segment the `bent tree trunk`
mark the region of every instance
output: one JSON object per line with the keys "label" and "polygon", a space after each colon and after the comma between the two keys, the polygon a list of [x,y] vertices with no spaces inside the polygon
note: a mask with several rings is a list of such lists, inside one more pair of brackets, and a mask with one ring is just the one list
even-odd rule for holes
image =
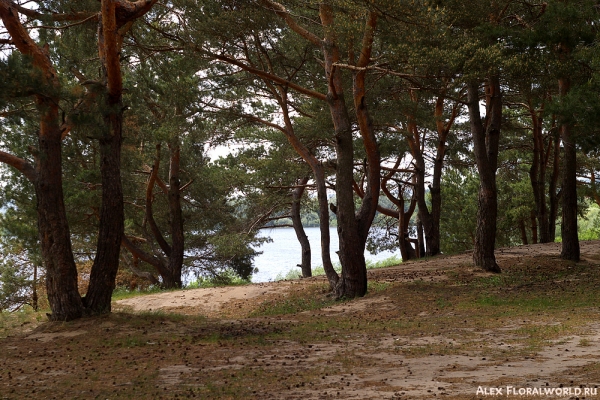
{"label": "bent tree trunk", "polygon": [[298,187],[292,191],[292,196],[291,217],[294,229],[298,240],[301,246],[301,254],[302,260],[300,265],[302,273],[302,277],[306,278],[312,276],[311,265],[311,252],[310,243],[302,225],[300,210],[301,206],[301,199],[305,190],[305,186],[310,178],[308,176],[301,179],[298,183]]}
{"label": "bent tree trunk", "polygon": [[[340,247],[339,255],[342,266],[342,277],[338,281],[337,274],[332,273],[328,278],[330,284],[335,282],[335,292],[338,297],[352,297],[363,296],[367,291],[366,268],[364,254],[367,234],[375,215],[379,193],[380,158],[376,140],[365,103],[365,82],[366,68],[370,62],[377,17],[375,12],[369,11],[363,35],[359,59],[356,63],[357,70],[353,71],[354,105],[357,121],[367,157],[368,170],[367,193],[359,211],[356,215],[353,193],[353,156],[352,125],[344,98],[344,84],[341,70],[337,64],[341,59],[334,25],[334,7],[326,3],[319,4],[319,18],[323,29],[324,37],[320,38],[300,25],[284,6],[272,0],[262,0],[271,10],[284,19],[290,28],[321,50],[324,61],[323,65],[328,88],[326,96],[314,91],[302,88],[285,80],[285,87],[293,87],[303,93],[327,102],[334,127],[335,152],[337,157],[336,182],[338,231]],[[319,197],[319,207],[321,212],[322,222],[327,214],[322,205],[326,199],[325,187],[319,188],[320,178],[313,167]],[[284,82],[280,79],[269,73],[267,79]],[[236,65],[244,65],[234,60],[229,60]],[[257,74],[256,68],[245,67]],[[321,232],[325,234],[322,223]]]}
{"label": "bent tree trunk", "polygon": [[368,13],[363,34],[360,56],[356,63],[360,72],[353,72],[353,99],[355,113],[367,160],[367,189],[360,208],[356,214],[353,191],[354,178],[353,174],[354,154],[352,132],[352,127],[344,97],[344,89],[341,71],[335,66],[340,60],[340,55],[333,29],[334,12],[330,5],[320,4],[320,18],[325,30],[325,39],[322,46],[325,63],[325,71],[328,78],[328,89],[327,100],[335,131],[335,147],[337,158],[336,181],[338,231],[340,248],[339,255],[342,266],[342,276],[336,287],[336,297],[356,297],[365,296],[367,289],[367,274],[364,253],[368,233],[377,209],[380,189],[380,155],[372,123],[367,108],[365,84],[366,68],[370,62],[377,19],[376,13],[372,12]]}
{"label": "bent tree trunk", "polygon": [[[562,190],[562,221],[561,228],[562,244],[561,257],[566,260],[579,261],[580,257],[580,249],[577,228],[577,204],[576,153],[575,142],[573,138],[570,125],[566,122],[562,122],[560,127],[561,137],[564,149],[564,164]],[[567,95],[570,89],[570,83],[567,78],[559,79],[559,93],[561,97]]]}
{"label": "bent tree trunk", "polygon": [[35,94],[35,106],[40,114],[40,124],[38,132],[38,151],[35,169],[27,161],[0,151],[0,161],[12,166],[21,172],[34,184],[37,201],[37,216],[42,255],[46,269],[46,285],[49,303],[52,313],[49,318],[56,321],[68,321],[82,316],[83,306],[77,284],[77,271],[72,252],[69,230],[63,198],[62,179],[61,132],[59,124],[59,98],[47,94],[60,92],[60,81],[48,55],[31,38],[21,23],[17,11],[9,2],[0,1],[0,17],[16,48],[23,54],[31,57],[34,69],[38,70],[44,86],[42,90],[45,94]]}
{"label": "bent tree trunk", "polygon": [[499,79],[494,76],[489,78],[486,93],[487,107],[485,127],[482,121],[479,110],[479,91],[477,82],[471,82],[467,85],[470,126],[473,139],[475,157],[479,174],[479,182],[477,223],[473,257],[474,264],[490,272],[501,272],[500,268],[496,262],[494,253],[495,245],[497,217],[497,198],[496,177],[498,148],[502,110],[502,102]]}

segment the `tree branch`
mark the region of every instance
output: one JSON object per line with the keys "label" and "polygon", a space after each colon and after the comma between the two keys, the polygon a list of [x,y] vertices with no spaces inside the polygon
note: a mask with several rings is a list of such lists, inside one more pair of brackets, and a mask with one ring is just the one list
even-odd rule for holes
{"label": "tree branch", "polygon": [[256,68],[247,65],[235,59],[223,55],[212,53],[207,53],[211,56],[219,60],[239,67],[244,70],[253,74],[280,84],[284,85],[310,97],[316,98],[323,101],[327,101],[327,96],[319,92],[309,89],[303,87],[278,76]]}
{"label": "tree branch", "polygon": [[4,163],[16,169],[20,172],[30,181],[34,183],[37,177],[37,174],[34,167],[30,163],[25,160],[5,152],[0,151],[0,162]]}

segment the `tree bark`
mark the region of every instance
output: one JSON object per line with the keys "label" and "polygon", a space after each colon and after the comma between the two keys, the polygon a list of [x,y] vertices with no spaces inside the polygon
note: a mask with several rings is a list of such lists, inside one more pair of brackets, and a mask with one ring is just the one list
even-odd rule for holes
{"label": "tree bark", "polygon": [[538,242],[538,230],[537,219],[535,211],[532,210],[530,217],[531,223],[532,243],[533,244],[537,244]]}
{"label": "tree bark", "polygon": [[523,219],[520,219],[519,222],[519,228],[521,236],[522,244],[524,245],[529,245],[526,231],[525,223]]}
{"label": "tree bark", "polygon": [[[564,160],[562,190],[562,218],[561,229],[562,243],[561,258],[568,260],[576,261],[580,261],[580,250],[577,227],[577,203],[576,152],[575,141],[572,134],[570,123],[563,120],[560,125],[560,132],[564,150]],[[567,95],[570,89],[570,82],[568,78],[561,78],[559,81],[559,94],[562,98]]]}
{"label": "tree bark", "polygon": [[101,161],[102,202],[96,255],[90,276],[90,285],[84,301],[88,313],[93,314],[107,313],[111,311],[111,298],[119,265],[120,246],[124,235],[124,205],[120,169],[123,121],[123,108],[122,97],[123,87],[120,58],[123,36],[135,19],[140,17],[150,10],[157,0],[141,0],[134,2],[119,0],[101,0],[101,17],[98,30],[98,51],[104,77],[105,91],[105,107],[104,111],[105,133],[99,140]]}
{"label": "tree bark", "polygon": [[338,298],[345,297],[350,298],[364,296],[367,290],[367,277],[364,253],[368,231],[375,215],[378,201],[380,182],[380,158],[377,144],[365,102],[365,85],[366,67],[370,61],[374,32],[377,19],[375,13],[369,13],[365,29],[360,56],[356,66],[361,70],[353,75],[353,91],[354,105],[358,124],[367,156],[367,189],[360,208],[356,215],[353,191],[353,178],[354,156],[352,126],[345,101],[341,70],[335,65],[341,60],[333,28],[333,10],[330,5],[320,4],[320,18],[325,31],[325,38],[323,44],[324,64],[328,85],[327,99],[335,131],[335,148],[337,157],[336,182],[338,232],[340,246],[339,255],[342,266],[342,276],[335,289]]}
{"label": "tree bark", "polygon": [[170,288],[176,287],[178,288],[182,287],[182,270],[183,264],[185,243],[184,238],[183,219],[180,194],[180,146],[177,138],[175,138],[169,147],[170,151],[170,167],[169,182],[168,199],[170,216],[171,240],[171,253],[168,259],[168,268],[170,275],[168,280],[163,279],[165,287]]}
{"label": "tree bark", "polygon": [[[37,206],[38,226],[42,255],[46,270],[46,288],[51,311],[48,319],[56,321],[66,321],[80,318],[84,310],[77,284],[77,271],[72,252],[69,228],[64,203],[62,184],[61,132],[59,122],[59,98],[38,93],[35,97],[36,108],[40,114],[40,124],[38,132],[38,145],[35,169],[24,160],[3,153],[0,161],[5,162],[21,171],[35,186]],[[58,93],[60,89],[60,82],[48,54],[33,41],[19,19],[18,13],[11,2],[0,0],[0,16],[17,49],[23,54],[32,57],[33,66],[41,72],[47,92]]]}
{"label": "tree bark", "polygon": [[308,175],[299,181],[298,185],[299,186],[292,191],[292,197],[291,216],[294,229],[298,240],[301,246],[301,258],[302,260],[300,265],[302,273],[302,277],[306,278],[312,276],[311,263],[311,252],[310,243],[302,225],[300,209],[301,209],[301,200],[305,190],[305,186],[309,179]]}
{"label": "tree bark", "polygon": [[475,265],[480,267],[489,272],[501,272],[500,268],[496,262],[494,253],[496,233],[497,215],[497,198],[496,177],[498,148],[502,110],[502,100],[499,81],[498,77],[491,76],[487,85],[486,96],[487,109],[485,127],[482,121],[479,110],[479,91],[477,82],[471,82],[467,85],[470,126],[473,139],[475,157],[478,171],[480,184],[478,198],[477,224],[473,257]]}
{"label": "tree bark", "polygon": [[324,166],[296,136],[292,122],[289,113],[288,99],[286,90],[279,88],[280,94],[278,98],[284,116],[285,127],[273,126],[282,131],[294,149],[312,169],[315,180],[319,210],[319,222],[321,241],[321,256],[325,274],[332,290],[338,285],[339,277],[332,264],[330,253],[330,234],[329,211]]}
{"label": "tree bark", "polygon": [[549,220],[548,224],[549,234],[549,238],[551,242],[555,242],[556,232],[556,222],[558,214],[558,206],[561,194],[557,193],[557,188],[560,171],[560,138],[555,136],[554,141],[552,175],[549,185]]}
{"label": "tree bark", "polygon": [[120,50],[115,1],[111,0],[102,0],[102,17],[99,29],[99,38],[98,42],[100,59],[102,63],[106,88],[106,97],[104,114],[105,134],[99,139],[101,162],[102,201],[101,206],[97,250],[90,276],[90,285],[84,301],[89,313],[94,314],[107,313],[111,311],[111,298],[115,285],[115,280],[119,265],[120,246],[124,232],[124,212],[123,195],[120,172],[120,162],[122,138],[123,109],[122,98],[122,78],[119,57]]}
{"label": "tree bark", "polygon": [[[322,50],[328,91],[326,96],[314,91],[299,87],[286,80],[231,60],[226,60],[268,80],[286,85],[311,97],[327,101],[334,126],[334,137],[337,160],[336,173],[337,217],[340,248],[339,254],[342,265],[342,277],[336,282],[335,291],[338,297],[352,297],[363,296],[367,289],[366,268],[364,253],[367,235],[376,211],[379,193],[380,158],[377,144],[365,102],[365,82],[366,68],[370,62],[377,17],[373,11],[368,13],[360,54],[353,77],[353,94],[356,117],[366,153],[368,167],[367,192],[359,210],[356,214],[353,193],[353,150],[352,125],[345,102],[343,81],[341,71],[337,64],[341,60],[334,28],[334,8],[328,4],[319,4],[319,14],[324,35],[322,39],[300,26],[291,14],[280,4],[271,0],[261,0],[266,6],[286,21],[287,25],[298,34]],[[333,275],[328,278],[331,284],[338,277]],[[326,216],[325,211],[322,207],[320,198],[321,215]],[[315,172],[318,188],[320,179]],[[321,195],[326,196],[325,192],[321,190]]]}

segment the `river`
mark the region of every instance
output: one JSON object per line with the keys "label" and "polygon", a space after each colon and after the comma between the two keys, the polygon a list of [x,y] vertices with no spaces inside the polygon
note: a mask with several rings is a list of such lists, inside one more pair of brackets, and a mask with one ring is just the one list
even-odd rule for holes
{"label": "river", "polygon": [[[284,276],[291,270],[297,271],[300,275],[301,270],[296,265],[301,263],[301,247],[297,239],[293,228],[275,228],[261,230],[260,235],[264,237],[271,237],[273,242],[265,243],[256,250],[264,252],[254,259],[254,266],[259,269],[252,277],[252,282],[264,282],[273,281],[279,275]],[[322,265],[321,257],[320,232],[318,227],[312,228],[305,228],[311,247],[311,265],[313,269]],[[336,228],[331,228],[330,232],[331,242],[331,258],[333,263],[339,263],[339,259],[336,253],[339,248],[338,236]],[[399,251],[395,252],[387,251],[376,254],[372,254],[365,250],[365,258],[370,261],[380,261],[391,257],[395,255],[399,257]]]}

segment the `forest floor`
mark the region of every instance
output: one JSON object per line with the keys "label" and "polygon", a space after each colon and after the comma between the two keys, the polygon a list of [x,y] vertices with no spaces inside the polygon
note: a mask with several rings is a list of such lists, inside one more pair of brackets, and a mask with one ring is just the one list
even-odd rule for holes
{"label": "forest floor", "polygon": [[560,244],[533,245],[497,250],[497,259],[504,272],[500,275],[485,273],[472,266],[470,253],[405,263],[400,266],[369,271],[369,293],[363,298],[340,302],[327,297],[327,282],[322,278],[222,288],[184,290],[115,301],[113,314],[65,323],[39,321],[34,316],[0,324],[0,399],[145,399],[174,398],[271,399],[361,399],[600,398],[600,302],[600,242],[581,242],[582,262],[576,263],[560,260]]}

